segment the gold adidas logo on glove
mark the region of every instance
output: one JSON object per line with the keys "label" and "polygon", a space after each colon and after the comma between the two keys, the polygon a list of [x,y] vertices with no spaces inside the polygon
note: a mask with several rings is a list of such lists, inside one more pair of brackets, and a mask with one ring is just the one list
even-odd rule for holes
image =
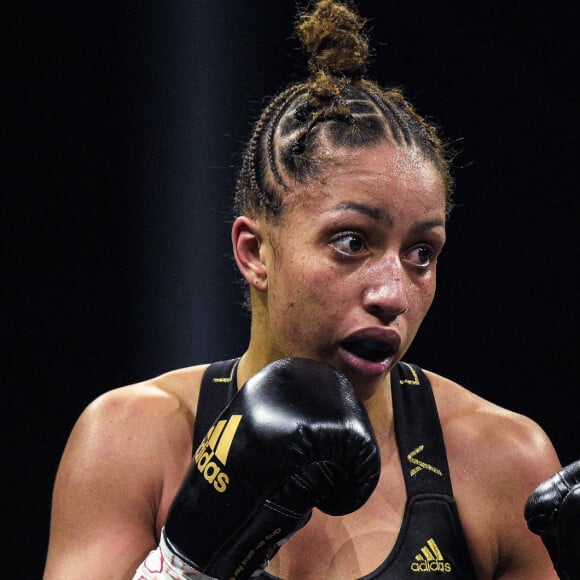
{"label": "gold adidas logo on glove", "polygon": [[233,415],[228,419],[221,420],[211,427],[199,446],[194,455],[194,461],[198,469],[206,481],[211,484],[216,491],[222,493],[226,490],[230,480],[228,475],[223,469],[226,464],[228,455],[241,419],[243,415]]}

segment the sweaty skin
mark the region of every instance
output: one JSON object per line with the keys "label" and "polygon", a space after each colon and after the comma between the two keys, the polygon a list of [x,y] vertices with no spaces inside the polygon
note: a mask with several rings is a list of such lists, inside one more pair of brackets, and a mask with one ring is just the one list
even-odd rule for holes
{"label": "sweaty skin", "polygon": [[[437,258],[445,242],[445,203],[443,182],[435,167],[415,150],[384,143],[371,149],[342,150],[332,168],[306,184],[295,184],[279,224],[242,218],[234,225],[234,244],[238,265],[254,288],[252,336],[249,349],[240,362],[241,381],[272,358],[294,355],[328,361],[346,374],[364,400],[381,446],[383,465],[379,487],[364,508],[337,521],[315,511],[312,522],[281,550],[268,570],[284,578],[319,577],[357,577],[374,570],[387,557],[399,532],[405,499],[404,483],[395,442],[388,371],[404,356],[431,304],[435,293]],[[527,530],[521,514],[529,490],[560,463],[546,435],[527,418],[505,411],[438,375],[427,373],[432,382],[442,423],[456,497],[477,573],[482,578],[556,578],[543,548]],[[348,350],[351,339],[382,341],[393,349],[382,361],[369,361]],[[248,232],[252,232],[254,246],[248,250]]]}
{"label": "sweaty skin", "polygon": [[[357,578],[374,570],[390,552],[400,528],[405,499],[403,475],[394,436],[389,371],[407,351],[434,297],[437,258],[445,242],[445,204],[443,183],[435,167],[415,150],[384,143],[369,149],[340,149],[325,172],[303,184],[293,184],[278,222],[244,215],[233,223],[232,237],[235,260],[251,288],[252,324],[249,345],[238,366],[238,387],[269,362],[288,356],[301,356],[331,363],[347,375],[365,404],[381,449],[382,467],[380,482],[368,502],[356,512],[337,518],[315,510],[311,522],[280,550],[267,570],[287,580]],[[49,550],[45,580],[68,578],[129,579],[150,550],[156,546],[171,503],[198,443],[192,441],[199,386],[206,365],[174,371],[146,382],[109,391],[89,406],[76,423],[62,458],[55,485]],[[561,467],[555,452],[544,432],[532,420],[493,405],[448,379],[427,371],[437,402],[457,504],[478,579],[544,580],[557,578],[541,540],[529,532],[522,515],[529,492]],[[491,360],[489,377],[495,376]]]}
{"label": "sweaty skin", "polygon": [[[259,249],[264,271],[260,281],[267,293],[267,305],[261,301],[265,294],[259,295],[253,312],[256,322],[250,349],[262,354],[265,361],[293,354],[327,361],[343,371],[360,388],[369,388],[369,394],[384,384],[386,373],[408,348],[432,302],[435,290],[436,259],[445,242],[445,201],[442,181],[437,170],[414,150],[400,149],[385,144],[372,150],[342,150],[339,161],[319,178],[302,185],[295,185],[283,212],[281,225],[259,222],[259,233],[263,238]],[[344,345],[354,339],[379,341],[392,350],[382,361],[371,362],[350,352]],[[245,370],[246,358],[240,367]],[[259,348],[251,349],[255,341]]]}

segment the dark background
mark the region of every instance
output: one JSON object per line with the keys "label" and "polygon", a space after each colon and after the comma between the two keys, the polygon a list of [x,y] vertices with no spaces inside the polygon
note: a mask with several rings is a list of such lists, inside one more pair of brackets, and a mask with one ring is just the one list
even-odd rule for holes
{"label": "dark background", "polygon": [[[41,577],[47,542],[51,489],[59,458],[75,419],[90,401],[104,391],[178,367],[239,355],[246,345],[248,319],[241,309],[229,239],[229,214],[234,174],[242,144],[266,97],[304,73],[302,55],[292,37],[293,0],[178,0],[166,3],[128,2],[70,2],[21,8],[8,20],[9,62],[3,78],[4,139],[2,237],[3,445],[9,541],[2,548],[13,550],[11,578]],[[419,111],[439,123],[460,153],[457,159],[457,207],[449,225],[449,243],[441,259],[437,299],[407,359],[453,378],[483,396],[537,420],[551,436],[564,464],[580,457],[577,434],[578,318],[578,122],[576,2],[555,2],[534,7],[528,2],[482,1],[359,0],[359,8],[371,21],[371,34],[377,54],[370,72],[383,84],[400,84]]]}

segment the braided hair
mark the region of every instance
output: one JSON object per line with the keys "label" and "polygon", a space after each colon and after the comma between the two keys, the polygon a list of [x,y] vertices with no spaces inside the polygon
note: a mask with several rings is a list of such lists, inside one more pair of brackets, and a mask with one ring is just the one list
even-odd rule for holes
{"label": "braided hair", "polygon": [[323,153],[333,146],[357,148],[371,146],[387,139],[400,146],[416,147],[440,172],[446,186],[447,213],[451,210],[452,181],[449,156],[436,128],[417,113],[398,88],[383,88],[366,76],[370,53],[369,42],[364,30],[366,22],[352,7],[339,0],[318,0],[311,10],[299,13],[296,23],[296,31],[308,55],[309,76],[303,81],[291,84],[271,100],[257,121],[244,152],[235,190],[234,211],[239,214],[276,219],[281,213],[285,196],[292,182],[302,183],[319,172],[327,158]]}

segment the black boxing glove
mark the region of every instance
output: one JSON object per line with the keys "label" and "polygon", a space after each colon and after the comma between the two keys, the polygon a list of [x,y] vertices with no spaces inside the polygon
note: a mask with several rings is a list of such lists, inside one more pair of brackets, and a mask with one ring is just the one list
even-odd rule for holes
{"label": "black boxing glove", "polygon": [[244,579],[264,567],[283,541],[307,523],[314,507],[332,515],[348,514],[362,506],[376,487],[380,473],[380,456],[373,430],[365,410],[346,377],[329,365],[305,359],[283,359],[270,364],[249,380],[220,415],[200,445],[170,509],[164,529],[164,540],[171,551],[193,568],[212,578],[225,579]]}
{"label": "black boxing glove", "polygon": [[529,529],[540,536],[549,553],[559,578],[569,580],[580,580],[580,461],[576,461],[560,470],[550,478],[539,485],[532,493],[527,501],[524,513]]}

